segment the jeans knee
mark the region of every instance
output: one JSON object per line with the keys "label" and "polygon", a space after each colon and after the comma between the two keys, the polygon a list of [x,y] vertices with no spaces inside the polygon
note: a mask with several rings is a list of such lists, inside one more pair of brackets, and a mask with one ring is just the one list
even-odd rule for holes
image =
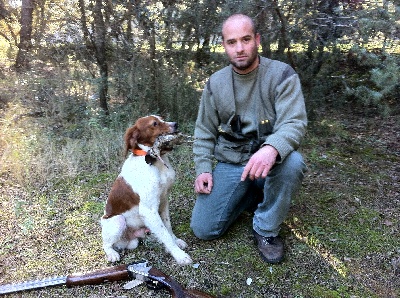
{"label": "jeans knee", "polygon": [[191,226],[191,228],[193,232],[196,237],[202,240],[212,240],[220,237],[222,233],[217,232],[211,225],[207,225],[207,224],[203,222],[199,222],[199,224],[194,223],[192,219]]}
{"label": "jeans knee", "polygon": [[305,171],[306,173],[307,168],[305,164],[302,156],[299,152],[295,151],[292,152],[292,153],[288,155],[282,164],[282,172],[283,172],[285,176],[289,177],[294,176],[294,178],[299,176],[303,178]]}

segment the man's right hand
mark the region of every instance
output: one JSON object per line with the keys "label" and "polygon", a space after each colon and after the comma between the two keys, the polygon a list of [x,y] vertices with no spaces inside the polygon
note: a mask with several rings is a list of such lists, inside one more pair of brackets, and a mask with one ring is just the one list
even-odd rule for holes
{"label": "man's right hand", "polygon": [[209,194],[211,192],[213,185],[213,181],[212,174],[207,172],[201,174],[196,178],[194,186],[197,193]]}

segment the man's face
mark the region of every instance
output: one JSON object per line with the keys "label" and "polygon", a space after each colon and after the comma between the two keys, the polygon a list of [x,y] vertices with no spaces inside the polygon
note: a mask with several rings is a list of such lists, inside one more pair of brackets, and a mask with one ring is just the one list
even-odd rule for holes
{"label": "man's face", "polygon": [[229,59],[235,71],[241,74],[245,74],[250,72],[258,66],[258,47],[260,44],[260,34],[254,34],[254,32],[250,21],[244,18],[233,18],[232,20],[227,20],[222,29],[223,38],[223,42],[222,44]]}

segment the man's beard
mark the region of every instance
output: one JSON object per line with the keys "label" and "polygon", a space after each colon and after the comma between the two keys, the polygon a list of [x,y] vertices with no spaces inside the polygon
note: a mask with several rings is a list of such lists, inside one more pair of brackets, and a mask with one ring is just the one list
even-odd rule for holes
{"label": "man's beard", "polygon": [[256,59],[258,59],[258,51],[256,48],[251,54],[251,55],[248,59],[248,60],[241,62],[238,63],[232,59],[230,62],[236,69],[241,70],[245,70],[249,68],[253,64]]}

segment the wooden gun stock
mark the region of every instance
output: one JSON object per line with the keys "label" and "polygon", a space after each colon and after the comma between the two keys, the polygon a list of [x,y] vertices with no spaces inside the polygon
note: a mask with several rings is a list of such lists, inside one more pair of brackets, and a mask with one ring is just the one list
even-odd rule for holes
{"label": "wooden gun stock", "polygon": [[85,273],[80,273],[68,275],[66,279],[66,286],[69,287],[87,285],[96,285],[108,282],[130,280],[131,278],[131,274],[127,269],[127,265],[121,265],[112,267]]}
{"label": "wooden gun stock", "polygon": [[148,278],[159,282],[163,284],[171,293],[173,298],[216,298],[211,295],[201,291],[193,289],[187,289],[183,288],[180,284],[166,274],[155,268],[151,268],[148,273]]}

